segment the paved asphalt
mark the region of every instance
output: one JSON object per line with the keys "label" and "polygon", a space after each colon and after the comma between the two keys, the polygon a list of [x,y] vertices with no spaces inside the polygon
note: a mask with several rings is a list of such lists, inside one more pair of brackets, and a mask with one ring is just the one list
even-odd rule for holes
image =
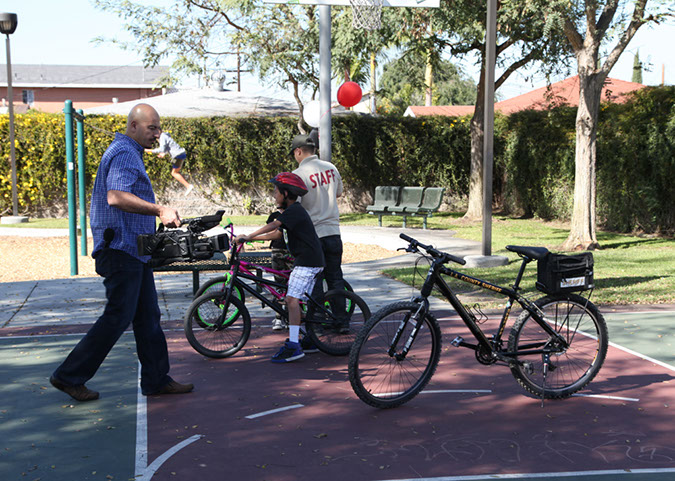
{"label": "paved asphalt", "polygon": [[[98,277],[86,278],[71,277],[63,279],[0,283],[0,327],[28,327],[91,324],[100,314],[105,304],[105,296],[102,279]],[[344,265],[344,274],[356,292],[364,298],[373,312],[383,305],[398,299],[407,301],[411,293],[411,288],[381,275],[379,271],[385,268],[413,264],[417,256],[408,254],[387,259]],[[342,241],[359,244],[377,245],[392,250],[406,246],[405,242],[398,237],[401,231],[419,240],[460,256],[480,254],[480,245],[476,242],[455,238],[452,231],[350,226],[342,226]],[[176,272],[155,274],[163,321],[173,321],[182,319],[192,297],[192,274]],[[68,236],[68,229],[1,228],[0,234],[35,237]],[[200,282],[223,273],[203,273]],[[240,227],[239,233],[251,232],[252,227]]]}

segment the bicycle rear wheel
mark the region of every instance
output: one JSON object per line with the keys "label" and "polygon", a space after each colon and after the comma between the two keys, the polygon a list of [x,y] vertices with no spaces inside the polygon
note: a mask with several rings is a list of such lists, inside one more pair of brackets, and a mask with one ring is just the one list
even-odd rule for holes
{"label": "bicycle rear wheel", "polygon": [[321,351],[331,355],[346,356],[349,352],[356,336],[370,316],[370,311],[364,300],[353,292],[345,290],[332,290],[325,293],[322,309],[318,308],[310,301],[305,319],[305,328],[310,339]]}
{"label": "bicycle rear wheel", "polygon": [[184,332],[189,343],[196,351],[205,356],[215,358],[223,358],[231,356],[240,350],[245,344],[250,336],[251,324],[249,312],[241,301],[232,296],[225,312],[223,302],[225,296],[221,293],[207,293],[196,299],[190,306],[184,318]]}
{"label": "bicycle rear wheel", "polygon": [[549,399],[565,398],[582,389],[595,377],[604,362],[608,345],[608,336],[605,320],[594,304],[579,295],[571,294],[563,296],[547,296],[533,302],[543,313],[550,326],[565,339],[568,347],[561,351],[555,352],[555,343],[527,311],[523,311],[510,332],[508,346],[510,353],[530,349],[544,349],[551,352],[544,379],[544,354],[517,356],[516,361],[510,365],[511,372],[522,387],[532,394]]}
{"label": "bicycle rear wheel", "polygon": [[427,385],[437,368],[441,351],[441,332],[437,320],[431,313],[427,313],[422,320],[415,338],[406,355],[402,357],[402,351],[418,322],[415,316],[420,310],[420,304],[412,302],[399,302],[384,307],[375,313],[358,335],[350,352],[349,365],[349,377],[353,390],[361,400],[372,406],[380,408],[394,408],[412,399]]}

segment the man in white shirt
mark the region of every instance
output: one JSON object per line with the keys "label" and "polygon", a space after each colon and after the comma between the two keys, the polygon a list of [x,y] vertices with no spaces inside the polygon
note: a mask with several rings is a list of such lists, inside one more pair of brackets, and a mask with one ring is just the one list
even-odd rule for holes
{"label": "man in white shirt", "polygon": [[[344,289],[343,273],[341,269],[343,246],[340,234],[338,205],[337,198],[343,194],[343,183],[339,172],[333,163],[320,160],[315,154],[317,145],[309,135],[296,135],[291,145],[291,156],[300,164],[293,172],[302,178],[308,189],[308,193],[301,198],[301,204],[309,213],[322,246],[325,259],[324,275],[329,290],[336,289]],[[320,294],[323,288],[321,283],[316,283],[314,294]]]}

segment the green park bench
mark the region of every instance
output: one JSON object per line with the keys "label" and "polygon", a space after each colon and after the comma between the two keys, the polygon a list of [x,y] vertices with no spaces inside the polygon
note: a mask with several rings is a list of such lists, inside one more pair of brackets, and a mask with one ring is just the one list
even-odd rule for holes
{"label": "green park bench", "polygon": [[414,187],[378,186],[375,190],[375,195],[373,204],[366,207],[366,211],[372,215],[378,215],[378,221],[380,228],[382,225],[382,217],[386,215],[399,216],[403,217],[403,228],[407,227],[407,217],[423,217],[423,228],[427,229],[427,217],[431,217],[440,207],[445,189],[441,187]]}

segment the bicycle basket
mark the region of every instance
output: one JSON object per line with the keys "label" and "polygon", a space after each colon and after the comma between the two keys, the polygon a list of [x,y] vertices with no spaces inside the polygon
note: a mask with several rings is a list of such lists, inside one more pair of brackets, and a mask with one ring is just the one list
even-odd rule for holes
{"label": "bicycle basket", "polygon": [[549,253],[544,257],[538,260],[536,289],[549,294],[557,294],[569,292],[582,291],[593,289],[594,285],[593,272],[593,255],[589,252],[572,255],[566,255]]}

